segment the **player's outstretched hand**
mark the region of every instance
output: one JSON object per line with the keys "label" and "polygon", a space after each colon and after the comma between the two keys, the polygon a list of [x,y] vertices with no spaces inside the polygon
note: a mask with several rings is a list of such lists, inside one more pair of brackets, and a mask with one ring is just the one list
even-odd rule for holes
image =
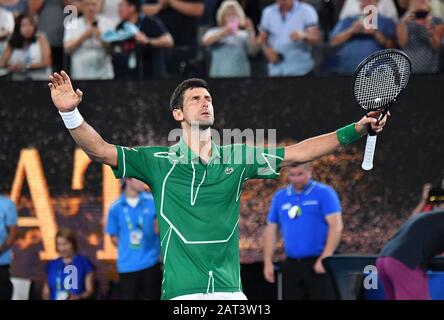
{"label": "player's outstretched hand", "polygon": [[383,129],[386,123],[389,116],[390,116],[390,112],[387,112],[382,119],[378,120],[381,114],[382,113],[378,111],[368,112],[368,116],[364,116],[360,121],[356,123],[356,130],[362,135],[364,135],[368,133],[368,125],[370,125],[373,131],[377,133],[381,132]]}
{"label": "player's outstretched hand", "polygon": [[48,85],[50,89],[51,93],[51,97],[54,104],[57,109],[61,112],[68,112],[74,110],[78,106],[82,99],[83,93],[78,89],[74,91],[71,81],[67,73],[63,71],[62,70],[60,74],[55,72],[50,78],[50,82],[51,81]]}

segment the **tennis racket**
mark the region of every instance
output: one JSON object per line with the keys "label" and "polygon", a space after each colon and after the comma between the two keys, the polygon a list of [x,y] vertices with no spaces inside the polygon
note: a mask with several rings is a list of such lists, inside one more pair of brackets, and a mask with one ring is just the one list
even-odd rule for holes
{"label": "tennis racket", "polygon": [[[371,55],[361,62],[355,70],[353,84],[353,95],[356,102],[364,111],[367,117],[370,111],[379,111],[378,122],[382,119],[397,100],[400,94],[406,87],[408,83],[411,71],[411,62],[408,56],[402,51],[395,49],[386,49],[377,52]],[[375,150],[377,136],[369,124],[368,133],[362,167],[365,171],[373,169],[373,161]]]}

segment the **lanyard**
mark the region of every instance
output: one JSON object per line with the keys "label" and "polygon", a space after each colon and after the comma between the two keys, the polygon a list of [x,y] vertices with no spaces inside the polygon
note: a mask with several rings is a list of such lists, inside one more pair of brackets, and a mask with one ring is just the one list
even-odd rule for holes
{"label": "lanyard", "polygon": [[[129,216],[128,212],[128,208],[126,206],[124,209],[125,218],[127,225],[129,231],[130,229],[130,232],[133,228],[133,225]],[[138,222],[137,227],[139,227],[142,231],[143,229],[143,219],[142,214],[139,213],[138,218]]]}

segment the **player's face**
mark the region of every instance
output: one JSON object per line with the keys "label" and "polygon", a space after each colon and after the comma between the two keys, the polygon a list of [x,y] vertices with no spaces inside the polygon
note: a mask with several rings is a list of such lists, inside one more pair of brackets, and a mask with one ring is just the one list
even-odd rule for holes
{"label": "player's face", "polygon": [[197,125],[201,128],[207,128],[212,126],[214,122],[214,112],[211,95],[209,93],[205,88],[193,88],[185,91],[182,112],[183,121],[190,125]]}
{"label": "player's face", "polygon": [[73,247],[71,243],[66,239],[62,237],[58,237],[56,240],[56,242],[57,250],[62,257],[71,257],[73,254]]}
{"label": "player's face", "polygon": [[288,175],[288,177],[289,183],[293,185],[296,190],[302,190],[308,183],[311,175],[310,171],[303,166],[299,166],[297,167],[292,168],[294,167],[289,168]]}

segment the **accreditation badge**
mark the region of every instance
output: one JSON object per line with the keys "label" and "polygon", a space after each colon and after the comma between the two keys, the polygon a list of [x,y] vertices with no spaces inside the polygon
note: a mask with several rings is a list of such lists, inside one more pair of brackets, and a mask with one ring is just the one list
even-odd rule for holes
{"label": "accreditation badge", "polygon": [[296,205],[293,205],[288,211],[288,215],[290,219],[294,219],[298,217],[302,214],[302,211],[300,207]]}
{"label": "accreditation badge", "polygon": [[139,229],[135,229],[137,230],[131,230],[129,235],[130,237],[130,246],[135,249],[141,248],[140,247],[142,242],[143,236],[143,232]]}

